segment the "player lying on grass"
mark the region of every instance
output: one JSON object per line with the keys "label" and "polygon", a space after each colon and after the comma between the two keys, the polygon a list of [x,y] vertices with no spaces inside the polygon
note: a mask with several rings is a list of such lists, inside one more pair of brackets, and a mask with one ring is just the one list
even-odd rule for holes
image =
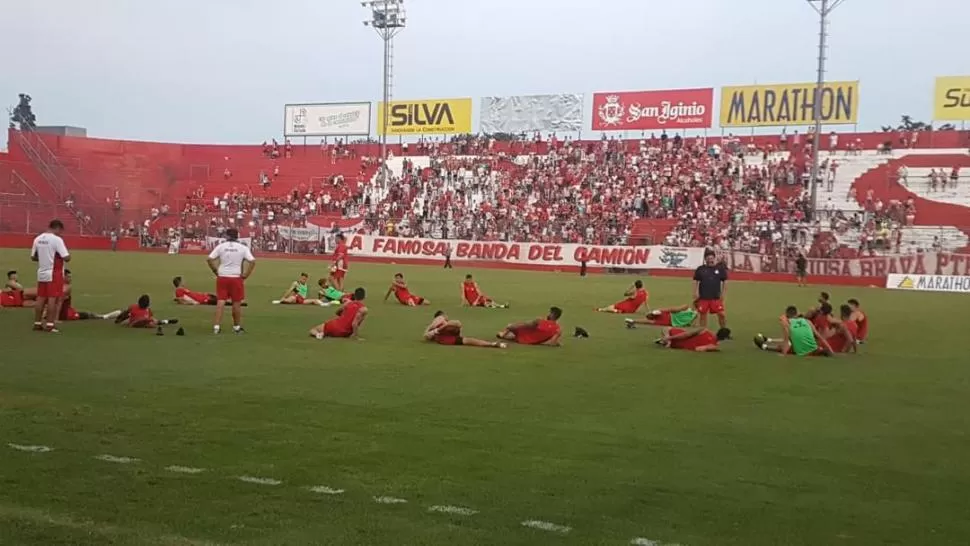
{"label": "player lying on grass", "polygon": [[[172,281],[175,289],[175,294],[174,299],[175,303],[185,305],[209,305],[214,306],[217,302],[217,298],[216,294],[195,292],[184,286],[182,276],[175,276]],[[241,304],[243,306],[248,306],[244,300]]]}
{"label": "player lying on grass", "polygon": [[851,307],[852,312],[850,320],[856,322],[858,330],[857,341],[860,344],[865,343],[868,339],[869,330],[867,314],[862,310],[859,301],[855,298],[847,300],[847,304]]}
{"label": "player lying on grass", "polygon": [[0,292],[0,307],[24,307],[24,287],[19,283],[17,271],[12,270],[7,272],[6,280]]}
{"label": "player lying on grass", "polygon": [[364,303],[366,293],[364,289],[359,287],[355,289],[352,299],[341,305],[336,312],[336,317],[311,329],[309,335],[321,340],[327,337],[346,338],[358,338],[358,332],[367,315],[368,310]]}
{"label": "player lying on grass", "polygon": [[827,340],[821,335],[810,321],[799,314],[796,306],[789,306],[779,320],[781,325],[783,335],[783,339],[773,339],[767,338],[760,333],[755,336],[754,341],[755,345],[762,350],[777,352],[782,355],[811,356],[832,356],[833,352]]}
{"label": "player lying on grass", "polygon": [[461,290],[461,305],[465,306],[495,308],[508,308],[508,304],[498,304],[492,299],[483,294],[472,275],[468,274],[462,283]]}
{"label": "player lying on grass", "polygon": [[120,313],[115,319],[115,324],[123,324],[132,328],[150,328],[162,325],[177,324],[179,319],[167,319],[159,320],[154,317],[150,305],[150,297],[147,295],[141,295],[138,299],[137,303],[131,305],[125,310]]}
{"label": "player lying on grass", "polygon": [[280,300],[273,300],[271,304],[304,305],[326,305],[321,299],[311,299],[307,297],[309,288],[307,284],[309,276],[306,272],[300,274],[297,280],[293,281],[289,287],[284,293]]}
{"label": "player lying on grass", "polygon": [[656,340],[655,343],[665,348],[687,350],[698,352],[714,352],[719,350],[719,342],[730,338],[730,329],[722,328],[715,334],[705,328],[683,328],[673,327],[671,328],[664,328],[662,337]]}
{"label": "player lying on grass", "polygon": [[332,279],[320,278],[317,283],[319,287],[318,294],[318,298],[324,302],[324,305],[338,305],[346,302],[352,299],[352,294],[345,293],[335,287]]}
{"label": "player lying on grass", "polygon": [[558,321],[562,314],[562,310],[555,306],[550,308],[549,314],[544,318],[538,318],[529,322],[516,323],[510,324],[497,334],[497,338],[526,345],[560,346],[561,330]]}
{"label": "player lying on grass", "polygon": [[437,343],[443,345],[459,345],[488,348],[498,348],[503,349],[507,347],[506,343],[498,341],[487,341],[479,339],[466,337],[462,336],[462,325],[460,321],[454,320],[450,320],[443,311],[437,311],[434,315],[432,322],[427,326],[423,336],[425,340]]}
{"label": "player lying on grass", "polygon": [[629,314],[636,313],[640,307],[647,304],[649,294],[643,287],[642,280],[636,280],[630,288],[624,293],[625,299],[612,305],[596,309],[595,311],[622,314]]}
{"label": "player lying on grass", "polygon": [[431,302],[424,298],[411,294],[402,273],[396,273],[393,280],[384,298],[385,303],[392,292],[401,305],[412,306],[429,305]]}
{"label": "player lying on grass", "polygon": [[78,311],[72,307],[72,296],[73,278],[70,269],[65,269],[64,275],[63,300],[59,302],[58,321],[67,321],[88,320],[95,319],[108,320],[117,318],[123,311],[117,310],[104,314],[100,314],[83,311]]}
{"label": "player lying on grass", "polygon": [[681,305],[683,306],[663,308],[648,312],[644,318],[635,319],[629,318],[623,320],[628,328],[633,329],[638,324],[642,324],[656,326],[671,326],[679,328],[684,328],[694,325],[697,321],[699,315],[693,307],[689,305]]}

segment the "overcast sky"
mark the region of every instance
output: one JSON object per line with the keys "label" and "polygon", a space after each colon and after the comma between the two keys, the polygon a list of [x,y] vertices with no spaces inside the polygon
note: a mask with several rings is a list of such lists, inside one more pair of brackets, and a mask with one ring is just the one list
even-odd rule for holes
{"label": "overcast sky", "polygon": [[[162,141],[240,143],[260,142],[281,132],[284,103],[377,100],[381,92],[381,41],[362,21],[370,15],[356,0],[0,0],[2,56],[0,60],[0,104],[14,104],[18,92],[30,92],[39,124],[86,126],[90,136]],[[814,81],[818,25],[815,11],[803,0],[406,0],[408,26],[395,41],[395,99],[576,92],[709,87],[734,84]],[[833,13],[830,25],[828,80],[861,80],[860,128],[873,130],[907,112],[922,120],[930,117],[934,76],[970,74],[967,40],[970,0],[848,0]]]}

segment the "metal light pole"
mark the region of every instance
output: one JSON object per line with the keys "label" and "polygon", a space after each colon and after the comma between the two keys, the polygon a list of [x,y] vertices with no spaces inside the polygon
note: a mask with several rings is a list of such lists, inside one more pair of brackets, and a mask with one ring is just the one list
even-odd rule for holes
{"label": "metal light pole", "polygon": [[817,78],[814,94],[813,107],[814,128],[813,149],[813,157],[810,178],[811,200],[811,217],[813,221],[817,216],[817,190],[820,165],[821,124],[821,100],[825,79],[826,44],[827,32],[826,26],[829,14],[845,1],[843,0],[806,0],[819,15],[819,28]]}
{"label": "metal light pole", "polygon": [[369,9],[372,17],[362,22],[366,26],[372,27],[384,43],[383,68],[383,81],[382,100],[384,106],[380,122],[380,150],[381,156],[380,165],[382,182],[386,187],[388,175],[388,170],[386,165],[387,157],[387,133],[389,117],[389,104],[392,98],[393,76],[393,38],[406,27],[406,15],[403,5],[403,0],[369,0],[361,2],[361,6]]}

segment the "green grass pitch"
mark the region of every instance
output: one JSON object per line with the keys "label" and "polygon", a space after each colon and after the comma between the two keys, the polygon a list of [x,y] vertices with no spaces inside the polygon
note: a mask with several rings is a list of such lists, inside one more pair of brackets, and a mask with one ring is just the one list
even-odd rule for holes
{"label": "green grass pitch", "polygon": [[[827,359],[784,358],[756,350],[749,340],[757,331],[777,335],[777,317],[788,303],[807,307],[823,287],[731,282],[726,303],[735,338],[717,355],[657,349],[654,329],[626,330],[618,316],[593,313],[591,308],[614,302],[634,278],[488,270],[473,271],[486,294],[513,302],[510,310],[460,309],[457,301],[463,270],[353,263],[348,285],[367,287],[371,312],[358,341],[310,339],[306,332],[334,310],[269,304],[303,270],[318,278],[328,262],[262,260],[248,283],[247,335],[210,334],[211,307],[186,308],[171,303],[171,278],[179,273],[194,290],[211,291],[213,283],[201,256],[77,252],[72,263],[76,309],[99,312],[125,307],[145,291],[153,296],[155,315],[180,317],[188,336],[129,330],[103,321],[67,323],[59,337],[31,332],[30,311],[0,309],[0,545],[196,544],[318,545],[623,545],[638,537],[668,545],[953,545],[970,543],[970,438],[968,434],[967,297],[831,286],[834,300],[858,297],[870,316],[872,338],[859,355]],[[488,338],[508,322],[537,317],[552,305],[562,306],[564,331],[585,326],[591,339],[566,339],[562,348],[511,346],[507,351],[430,345],[421,341],[421,332],[437,308],[465,322],[465,335]],[[435,302],[431,307],[409,308],[380,301],[394,271],[404,271],[414,292]],[[686,304],[691,292],[689,280],[644,278],[654,306]],[[2,267],[34,276],[25,250],[2,250]],[[467,506],[472,515],[429,512],[431,506]],[[571,528],[565,532],[524,527],[531,519]],[[6,444],[51,446],[49,453],[17,451]],[[195,475],[166,470],[170,465],[207,469]],[[239,475],[280,481],[275,485],[242,482]],[[312,485],[344,490],[334,495],[309,491]],[[105,455],[138,459],[125,464],[95,458]],[[408,502],[382,505],[374,497],[394,497]]]}

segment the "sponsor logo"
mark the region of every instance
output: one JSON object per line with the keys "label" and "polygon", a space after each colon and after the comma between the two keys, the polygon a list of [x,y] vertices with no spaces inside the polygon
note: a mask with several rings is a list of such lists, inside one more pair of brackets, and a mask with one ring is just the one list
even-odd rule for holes
{"label": "sponsor logo", "polygon": [[307,127],[306,123],[307,117],[307,109],[304,107],[302,107],[297,109],[293,118],[293,133],[307,133]]}
{"label": "sponsor logo", "polygon": [[[811,125],[815,122],[816,84],[812,83],[789,84],[722,87],[721,91],[720,126],[727,127],[784,126]],[[819,116],[823,124],[855,124],[858,118],[859,82],[828,82],[824,84],[818,98]]]}
{"label": "sponsor logo", "polygon": [[892,274],[887,277],[886,287],[892,289],[920,291],[963,293],[970,293],[970,276],[958,275],[918,275]]}
{"label": "sponsor logo", "polygon": [[[440,100],[408,101],[391,102],[387,108],[387,134],[443,134],[466,133],[471,131],[471,99],[442,99]],[[384,103],[379,103],[378,133],[383,135],[384,127]]]}
{"label": "sponsor logo", "polygon": [[906,276],[897,284],[897,288],[911,290],[915,288],[915,284],[912,278],[908,276]]}
{"label": "sponsor logo", "polygon": [[664,247],[661,251],[660,262],[672,268],[681,268],[688,257],[688,252],[686,248],[672,248]]}
{"label": "sponsor logo", "polygon": [[934,95],[934,119],[944,121],[970,121],[970,75],[961,77],[937,77]]}
{"label": "sponsor logo", "polygon": [[339,136],[362,135],[370,134],[370,119],[371,107],[370,103],[328,103],[324,104],[298,104],[284,105],[284,135],[289,136],[323,136],[332,135]]}
{"label": "sponsor logo", "polygon": [[592,130],[642,130],[671,128],[708,128],[711,124],[711,113],[713,106],[713,89],[626,92],[618,93],[594,93],[594,110],[596,115],[592,123]]}

